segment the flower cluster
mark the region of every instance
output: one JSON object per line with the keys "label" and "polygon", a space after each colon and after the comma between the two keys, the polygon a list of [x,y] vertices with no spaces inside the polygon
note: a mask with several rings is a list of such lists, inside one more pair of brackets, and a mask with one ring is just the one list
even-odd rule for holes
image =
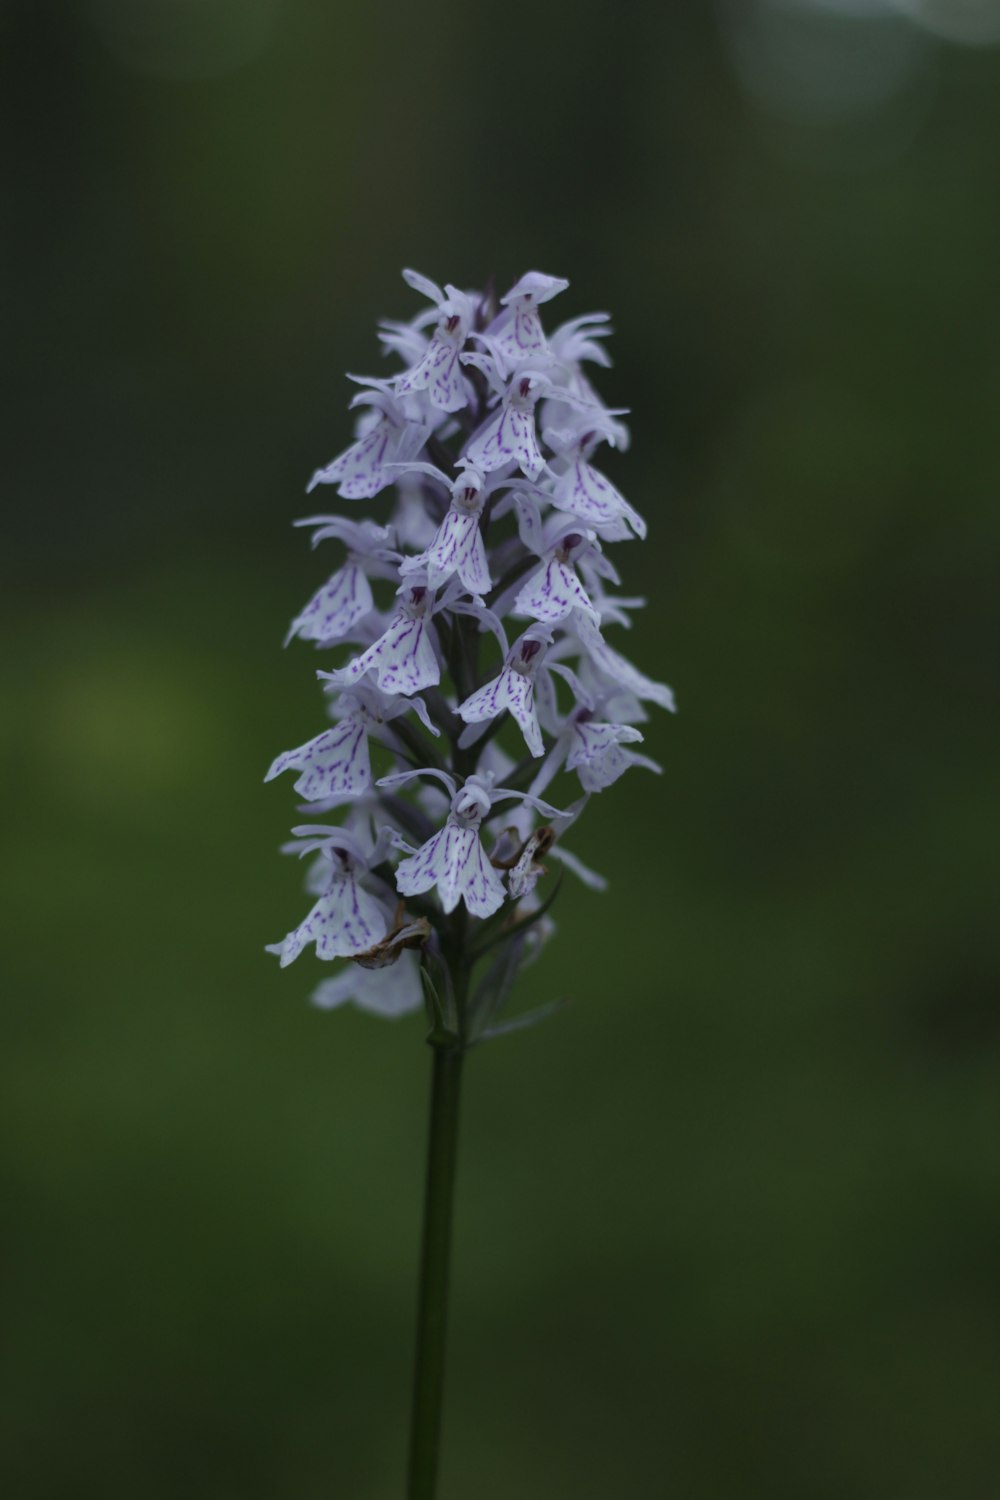
{"label": "flower cluster", "polygon": [[[497,1014],[519,964],[532,956],[553,930],[537,887],[549,853],[594,887],[604,884],[563,846],[562,837],[587,802],[633,766],[660,769],[636,750],[648,701],[673,709],[670,688],[647,678],[604,639],[608,626],[629,624],[628,611],[642,603],[608,591],[620,582],[606,545],[646,535],[646,524],[598,465],[601,448],[623,449],[629,439],[622,412],[604,407],[584,368],[610,364],[602,341],[610,331],[605,313],[578,317],[546,333],[540,311],[569,283],[529,271],[499,300],[404,272],[405,281],[429,303],[409,323],[383,322],[379,341],[403,369],[387,378],[349,377],[360,388],[350,405],[358,412],[354,442],[314,475],[307,489],[330,485],[349,503],[391,495],[378,520],[323,515],[297,523],[312,528],[313,546],[332,542],[340,564],[292,623],[289,635],[341,653],[339,666],[317,673],[327,687],[330,727],[273,761],[267,780],[290,769],[311,816],[337,812],[342,822],[296,827],[292,851],[313,857],[307,884],[316,901],[302,922],[271,950],[287,965],[312,943],[320,959],[352,959],[313,996],[321,1007],[350,1001],[379,1014],[396,1015],[418,1007],[427,993],[465,1038]],[[476,998],[436,1002],[460,964],[467,968],[488,949],[496,954]],[[541,796],[560,772],[577,778],[568,806],[558,810]]]}

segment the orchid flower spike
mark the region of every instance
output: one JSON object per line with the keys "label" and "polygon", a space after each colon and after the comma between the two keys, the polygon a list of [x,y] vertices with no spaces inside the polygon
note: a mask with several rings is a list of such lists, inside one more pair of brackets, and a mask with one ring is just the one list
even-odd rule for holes
{"label": "orchid flower spike", "polygon": [[425,303],[382,325],[379,339],[394,368],[385,378],[354,377],[355,436],[308,486],[331,485],[347,501],[376,501],[370,516],[316,515],[298,523],[332,559],[332,572],[296,615],[288,633],[322,651],[327,718],[273,760],[266,781],[290,771],[310,814],[335,820],[296,827],[291,851],[309,856],[306,886],[312,904],[304,919],[269,949],[286,967],[312,945],[318,959],[338,963],[312,996],[322,1010],[352,1004],[382,1017],[408,1014],[428,998],[434,1043],[465,1047],[497,1016],[521,964],[535,958],[556,929],[550,911],[561,863],[595,891],[605,882],[562,843],[591,801],[635,768],[660,769],[638,750],[649,704],[674,710],[672,690],[635,667],[613,644],[641,601],[622,594],[608,549],[620,541],[646,538],[646,524],[611,477],[629,438],[619,410],[605,407],[590,378],[608,364],[606,313],[584,314],[546,331],[548,303],[568,289],[565,279],[533,270],[518,278],[500,298],[405,270],[404,281]]}

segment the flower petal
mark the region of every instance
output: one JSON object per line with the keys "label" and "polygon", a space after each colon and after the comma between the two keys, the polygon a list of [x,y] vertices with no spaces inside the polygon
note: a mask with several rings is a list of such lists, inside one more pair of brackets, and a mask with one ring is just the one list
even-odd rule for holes
{"label": "flower petal", "polygon": [[500,675],[468,697],[456,710],[465,722],[470,724],[494,719],[506,709],[521,727],[528,748],[533,757],[544,754],[544,744],[533,699],[533,681],[530,675],[513,671],[510,667],[505,667]]}
{"label": "flower petal", "polygon": [[317,956],[324,960],[364,951],[380,941],[386,934],[389,925],[380,903],[360,887],[352,872],[335,877],[330,888],[316,903],[302,923],[286,935],[282,942],[268,946],[267,951],[279,955],[282,968],[294,961],[308,944],[315,943]]}
{"label": "flower petal", "polygon": [[523,411],[504,403],[490,421],[472,437],[464,456],[484,473],[496,470],[515,460],[523,473],[533,480],[538,478],[545,466],[545,460],[538,446],[533,411]]}
{"label": "flower petal", "polygon": [[293,788],[307,801],[317,801],[337,795],[360,796],[371,785],[371,771],[365,721],[353,713],[333,728],[325,731],[303,745],[278,756],[269,769],[264,781],[270,781],[289,768],[302,771]]}
{"label": "flower petal", "polygon": [[557,508],[569,512],[600,529],[614,533],[609,539],[618,540],[627,538],[629,525],[641,540],[647,536],[647,523],[624,498],[607,477],[579,456],[557,479],[552,495],[552,502]]}
{"label": "flower petal", "polygon": [[350,561],[323,585],[291,624],[285,643],[297,635],[304,640],[313,640],[325,644],[344,639],[363,616],[372,610],[374,603],[371,589],[367,578],[358,564]]}
{"label": "flower petal", "polygon": [[575,609],[583,610],[598,624],[600,618],[584,587],[572,567],[552,557],[548,563],[528,580],[517,595],[514,606],[514,613],[552,624],[562,621]]}
{"label": "flower petal", "polygon": [[348,686],[359,681],[369,670],[375,670],[378,689],[386,693],[411,695],[440,682],[440,668],[425,619],[412,619],[405,615],[398,615],[384,634],[363,653],[343,668],[333,672],[319,674],[339,686]]}
{"label": "flower petal", "polygon": [[367,970],[351,963],[340,973],[322,982],[312,994],[311,1003],[321,1009],[332,1009],[351,1001],[359,1008],[387,1019],[393,1019],[420,1009],[423,998],[419,974],[419,962],[414,953],[404,952],[398,962],[388,967]]}
{"label": "flower petal", "polygon": [[397,890],[403,895],[416,895],[437,887],[443,910],[449,914],[463,898],[470,913],[482,917],[489,916],[503,904],[505,894],[502,878],[490,863],[481,844],[478,827],[461,827],[449,820],[445,827],[424,844],[413,856],[401,862],[396,871]]}

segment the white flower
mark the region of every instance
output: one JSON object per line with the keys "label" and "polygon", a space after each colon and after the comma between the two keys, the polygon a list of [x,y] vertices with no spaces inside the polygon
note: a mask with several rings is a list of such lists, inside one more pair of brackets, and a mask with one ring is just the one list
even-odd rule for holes
{"label": "white flower", "polygon": [[381,726],[412,709],[432,736],[440,733],[430,722],[423,699],[388,696],[370,683],[359,682],[355,688],[342,694],[336,710],[342,716],[340,722],[299,747],[278,755],[264,779],[268,782],[290,768],[302,772],[294,784],[296,792],[309,802],[338,797],[359,797],[372,785],[368,737],[374,732],[382,739]]}
{"label": "white flower", "polygon": [[339,795],[360,796],[371,785],[371,770],[367,739],[367,726],[363,712],[347,715],[339,724],[321,733],[303,745],[279,755],[268,770],[265,781],[270,781],[286,770],[293,769],[301,772],[294,785],[297,793],[307,801],[315,801]]}
{"label": "white flower", "polygon": [[480,840],[480,824],[493,804],[502,798],[516,797],[558,818],[557,810],[529,796],[503,788],[492,788],[492,776],[471,775],[459,790],[453,778],[443,773],[427,770],[401,773],[381,779],[379,786],[399,786],[416,775],[437,775],[452,794],[451,808],[444,827],[396,867],[397,890],[404,896],[419,895],[436,887],[444,913],[451,913],[462,899],[472,916],[488,917],[504,903],[505,891],[502,876],[489,860]]}
{"label": "white flower", "polygon": [[350,559],[317,592],[291,624],[286,639],[286,645],[294,636],[324,644],[335,643],[348,637],[357,623],[373,610],[374,604],[371,588],[362,566],[356,560]]}
{"label": "white flower", "polygon": [[594,533],[569,530],[561,536],[541,569],[530,577],[520,590],[514,604],[514,613],[554,625],[564,620],[575,610],[581,610],[599,624],[600,616],[574,570],[575,561],[593,548]]}
{"label": "white flower", "polygon": [[599,630],[587,616],[578,612],[573,621],[574,630],[589,654],[592,663],[599,675],[629,692],[637,698],[655,702],[673,713],[676,707],[673,692],[668,686],[648,678],[623,656],[608,645]]}
{"label": "white flower", "polygon": [[601,433],[611,445],[624,451],[629,445],[629,430],[618,418],[627,414],[625,410],[609,410],[603,403],[582,368],[584,360],[606,367],[612,364],[607,352],[596,340],[606,338],[611,332],[607,314],[588,314],[560,326],[549,338],[551,361],[549,372],[559,385],[546,400],[542,411],[543,429],[559,430],[565,425],[574,430],[583,422],[588,428]]}
{"label": "white flower", "polygon": [[539,448],[535,427],[534,411],[538,401],[551,384],[547,377],[536,372],[522,371],[511,380],[503,396],[499,410],[483,424],[469,442],[465,454],[467,461],[485,474],[514,463],[531,479],[537,479],[545,466],[545,459]]}
{"label": "white flower", "polygon": [[544,656],[546,643],[552,635],[543,627],[530,627],[514,645],[500,674],[470,696],[458,707],[457,712],[468,725],[496,719],[505,710],[509,711],[521,729],[530,753],[534,756],[544,755],[544,744],[534,703],[533,689],[535,673]]}
{"label": "white flower", "polygon": [[480,597],[492,588],[486,550],[480,527],[486,489],[484,476],[470,464],[450,483],[442,472],[429,465],[418,466],[451,487],[451,499],[449,509],[430,545],[418,555],[405,560],[400,567],[401,576],[417,571],[426,572],[428,586],[434,590],[456,574],[467,591]]}
{"label": "white flower", "polygon": [[511,369],[549,353],[538,307],[570,286],[567,280],[537,272],[527,272],[500,300],[504,311],[499,314],[487,332]]}
{"label": "white flower", "polygon": [[398,563],[399,555],[389,545],[391,537],[389,529],[368,521],[359,523],[338,517],[317,517],[299,521],[296,525],[317,527],[311,545],[331,537],[344,541],[348,548],[347,561],[311,599],[293,622],[286,637],[286,645],[294,636],[324,644],[334,643],[348,637],[359,621],[372,611],[374,604],[369,577],[393,577],[393,563]]}
{"label": "white flower", "polygon": [[490,863],[480,841],[479,828],[482,817],[489,808],[488,798],[483,801],[474,791],[464,787],[456,796],[444,827],[411,856],[400,863],[396,872],[397,888],[402,895],[416,895],[437,887],[443,911],[450,914],[462,899],[472,915],[488,917],[503,904],[505,894],[502,877]]}
{"label": "white flower", "polygon": [[350,403],[351,407],[368,406],[373,409],[360,421],[357,440],[327,465],[314,473],[307,487],[307,494],[319,484],[336,484],[341,497],[353,499],[371,498],[392,481],[391,463],[414,456],[426,434],[418,425],[408,421],[405,411],[392,394],[382,388],[360,392]]}
{"label": "white flower", "polygon": [[399,592],[400,603],[386,631],[369,648],[343,668],[332,672],[319,672],[319,676],[338,686],[348,687],[358,683],[368,671],[375,671],[377,687],[383,692],[411,695],[440,682],[440,667],[430,635],[429,623],[435,597],[425,585],[403,585]]}
{"label": "white flower", "polygon": [[359,878],[367,871],[367,863],[356,840],[343,829],[331,829],[323,843],[323,852],[331,864],[327,887],[303,921],[279,943],[268,945],[266,950],[280,957],[281,967],[285,967],[297,958],[305,946],[314,942],[318,958],[325,960],[363,952],[384,938],[389,927],[383,905],[359,884]]}
{"label": "white flower", "polygon": [[559,326],[549,337],[549,347],[554,359],[569,380],[576,374],[578,366],[586,359],[609,369],[612,361],[605,348],[596,341],[609,337],[612,331],[608,313],[593,313],[582,315]]}
{"label": "white flower", "polygon": [[394,1019],[419,1009],[422,1003],[422,992],[417,955],[413,952],[404,951],[396,962],[384,968],[367,969],[352,963],[338,974],[321,982],[311,997],[312,1005],[328,1011],[351,1001],[359,1008],[384,1018]]}
{"label": "white flower", "polygon": [[627,540],[633,532],[642,540],[647,536],[647,526],[643,519],[603,474],[589,463],[589,458],[604,436],[594,430],[558,432],[547,428],[545,439],[557,456],[556,470],[557,477],[551,491],[552,504],[596,528],[605,540]]}
{"label": "white flower", "polygon": [[583,789],[590,792],[598,792],[612,785],[630,766],[641,765],[658,773],[662,769],[648,758],[623,749],[623,745],[641,742],[644,736],[633,726],[591,721],[584,709],[573,716],[570,725],[571,740],[566,762],[567,768],[576,771]]}
{"label": "white flower", "polygon": [[440,411],[447,413],[457,412],[468,404],[467,384],[459,358],[466,341],[474,315],[474,306],[470,297],[450,284],[443,290],[414,271],[404,270],[403,275],[408,283],[437,304],[440,320],[421,357],[404,375],[397,377],[395,387],[400,394],[427,391],[431,404]]}

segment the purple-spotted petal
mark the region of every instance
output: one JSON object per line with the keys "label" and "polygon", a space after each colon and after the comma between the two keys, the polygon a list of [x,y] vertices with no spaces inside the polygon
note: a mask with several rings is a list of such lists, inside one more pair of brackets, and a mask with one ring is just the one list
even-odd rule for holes
{"label": "purple-spotted petal", "polygon": [[457,342],[439,329],[432,337],[420,361],[398,380],[396,389],[402,394],[426,390],[432,405],[442,412],[451,413],[463,409],[468,403],[468,392],[460,361],[462,342]]}
{"label": "purple-spotted petal", "polygon": [[472,439],[466,451],[465,457],[484,472],[492,472],[515,460],[522,472],[532,479],[537,479],[546,464],[538,445],[533,412],[504,404],[495,415]]}
{"label": "purple-spotted petal", "polygon": [[573,626],[586,649],[597,672],[620,689],[632,694],[638,699],[652,701],[672,712],[676,709],[673,692],[668,686],[648,678],[623,656],[608,645],[589,617],[578,615]]}
{"label": "purple-spotted petal", "polygon": [[393,479],[384,466],[394,458],[395,439],[399,433],[385,413],[380,413],[368,431],[327,466],[315,472],[307,487],[307,494],[320,484],[336,484],[341,497],[353,499],[372,498]]}
{"label": "purple-spotted petal", "polygon": [[363,571],[357,563],[349,561],[329,579],[313,597],[293,622],[286,638],[286,643],[296,635],[305,640],[313,640],[325,644],[344,639],[363,616],[372,610],[374,602],[370,585]]}
{"label": "purple-spotted petal", "polygon": [[377,687],[384,693],[411,695],[440,682],[440,669],[426,619],[412,619],[404,613],[396,616],[385,633],[363,653],[341,670],[319,674],[338,686],[349,686],[357,682],[370,670],[375,671]]}
{"label": "purple-spotted petal", "polygon": [[294,784],[294,790],[307,801],[317,801],[338,795],[361,796],[371,785],[371,771],[365,723],[360,716],[351,714],[335,727],[325,731],[303,745],[278,756],[269,769],[264,781],[270,781],[286,770],[293,769],[302,773]]}
{"label": "purple-spotted petal", "polygon": [[516,672],[506,665],[499,676],[471,695],[460,705],[457,711],[464,721],[470,724],[494,719],[505,710],[509,711],[521,729],[530,753],[536,757],[544,754],[544,744],[533,699],[533,681],[531,675]]}
{"label": "purple-spotted petal", "polygon": [[317,901],[305,919],[279,943],[267,946],[267,951],[279,955],[282,968],[293,962],[307,945],[314,942],[318,958],[326,960],[363,952],[384,938],[388,929],[385,913],[375,898],[360,888],[353,874],[346,873],[335,877],[330,889]]}
{"label": "purple-spotted petal", "polygon": [[576,771],[583,789],[590,792],[598,792],[613,784],[630,766],[634,757],[620,747],[625,744],[639,742],[644,738],[635,727],[590,721],[572,723],[570,735],[571,743],[566,762],[567,769]]}
{"label": "purple-spotted petal", "polygon": [[599,615],[573,568],[553,557],[546,565],[532,576],[519,592],[514,607],[516,614],[553,624],[563,620],[575,609],[581,610],[599,623]]}
{"label": "purple-spotted petal", "polygon": [[615,535],[610,539],[624,539],[629,535],[628,526],[642,540],[647,534],[646,522],[624,498],[607,477],[580,456],[558,477],[551,496],[554,505],[603,530],[611,530]]}
{"label": "purple-spotted petal", "polygon": [[463,900],[471,914],[482,917],[490,916],[504,901],[503,879],[490,863],[481,844],[478,827],[461,827],[450,819],[448,823],[412,856],[402,861],[396,871],[397,890],[404,896],[422,894],[436,886],[444,912],[449,913]]}
{"label": "purple-spotted petal", "polygon": [[492,588],[485,546],[479,524],[479,515],[463,513],[453,508],[449,510],[430,547],[418,557],[408,559],[402,570],[404,574],[420,568],[426,569],[429,588],[435,589],[456,573],[464,588],[471,593],[482,596]]}

